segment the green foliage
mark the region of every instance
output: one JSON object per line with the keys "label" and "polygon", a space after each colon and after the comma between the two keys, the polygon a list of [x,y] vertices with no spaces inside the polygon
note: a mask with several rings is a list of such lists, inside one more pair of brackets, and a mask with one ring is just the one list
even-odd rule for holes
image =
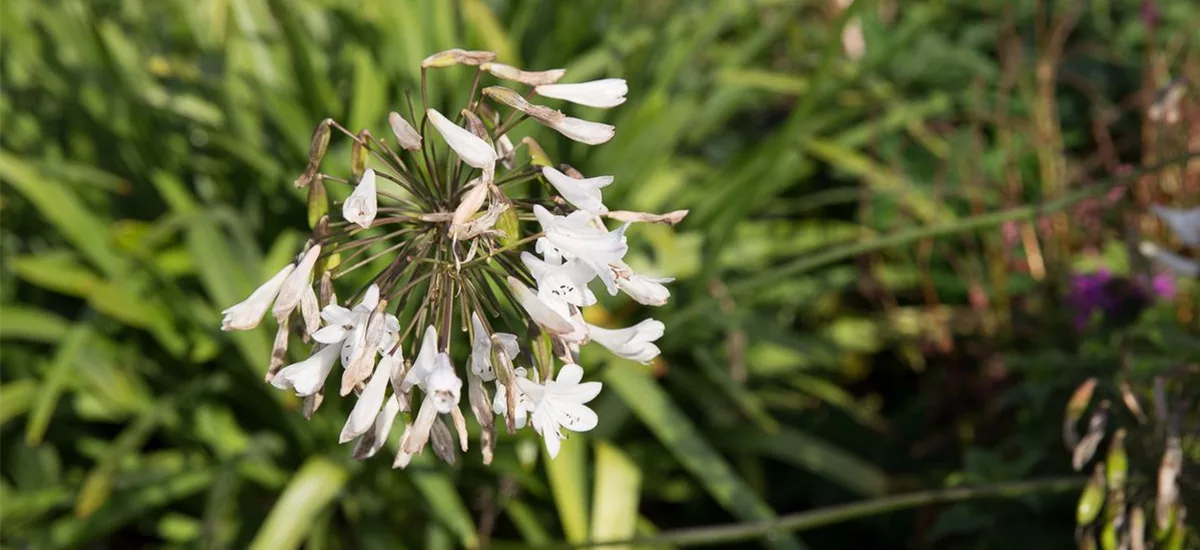
{"label": "green foliage", "polygon": [[[1146,121],[1143,102],[1171,77],[1200,82],[1195,3],[1160,0],[1153,33],[1136,1],[1077,3],[860,0],[841,13],[823,2],[727,1],[109,0],[15,0],[2,3],[0,151],[0,343],[0,538],[6,548],[322,548],[526,547],[559,541],[616,540],[714,523],[774,521],[785,514],[915,490],[1069,473],[1071,458],[1058,439],[1064,405],[1079,382],[1098,376],[1101,390],[1132,380],[1145,403],[1154,377],[1175,368],[1170,388],[1195,403],[1199,287],[1180,281],[1175,302],[1152,305],[1131,323],[1074,330],[1062,300],[1069,272],[1097,262],[1131,278],[1149,272],[1126,244],[1129,231],[1159,227],[1143,215],[1150,200],[1196,206],[1200,175],[1176,161],[1191,151],[1180,127],[1200,127],[1200,102],[1188,95],[1189,118],[1172,127]],[[556,462],[546,463],[530,435],[502,436],[491,468],[471,452],[451,467],[420,456],[402,473],[384,459],[355,463],[335,438],[348,410],[333,399],[306,422],[299,401],[265,385],[271,329],[223,334],[219,311],[239,301],[294,254],[310,222],[345,196],[291,186],[306,166],[314,127],[328,117],[385,136],[387,111],[405,111],[426,54],[457,46],[495,50],[503,62],[535,69],[567,67],[569,81],[619,76],[629,81],[629,101],[617,110],[587,114],[617,126],[614,141],[591,149],[536,129],[551,158],[568,158],[585,173],[616,175],[605,197],[631,211],[691,210],[678,228],[633,227],[650,246],[629,253],[633,268],[675,278],[670,305],[647,312],[605,295],[597,324],[620,325],[651,314],[667,324],[663,358],[647,368],[593,355],[588,368],[604,381],[597,431],[567,440]],[[854,518],[854,522],[809,532],[755,531],[732,539],[775,548],[880,547],[1061,548],[1071,544],[1075,526],[1103,517],[1103,469],[1080,494],[1044,496],[998,491],[999,504],[916,498],[875,512],[946,502],[889,520],[820,514],[792,524],[798,531]],[[1161,446],[1148,425],[1123,417],[1131,427],[1113,474],[1134,496],[1154,474]],[[1195,470],[1180,485],[1192,518],[1200,516]],[[326,157],[352,171],[349,141],[333,139]],[[843,40],[856,27],[866,40],[863,58],[848,57]],[[1166,547],[1197,540],[1174,515]],[[445,70],[431,77],[469,85],[467,71]],[[1194,465],[1200,450],[1193,438],[1182,450]]]}

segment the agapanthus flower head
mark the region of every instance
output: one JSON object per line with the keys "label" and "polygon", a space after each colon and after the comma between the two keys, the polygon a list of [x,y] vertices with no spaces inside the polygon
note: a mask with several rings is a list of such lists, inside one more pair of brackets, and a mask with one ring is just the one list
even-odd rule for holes
{"label": "agapanthus flower head", "polygon": [[[224,311],[222,330],[254,329],[270,309],[279,324],[267,379],[273,386],[304,398],[304,414],[310,417],[323,401],[328,382],[343,396],[354,395],[354,404],[338,439],[354,443],[353,457],[362,459],[376,455],[399,420],[402,431],[394,466],[403,467],[428,446],[446,462],[468,448],[465,406],[481,426],[481,451],[484,463],[491,462],[498,423],[511,432],[529,427],[543,437],[549,454],[555,457],[567,432],[591,431],[599,420],[588,404],[601,390],[601,382],[583,381],[584,371],[578,364],[581,347],[593,341],[620,357],[641,362],[654,360],[665,325],[650,318],[627,328],[603,328],[586,323],[581,309],[597,304],[596,288],[656,307],[667,303],[669,278],[634,272],[623,260],[630,247],[626,230],[631,223],[679,223],[688,212],[652,213],[608,209],[602,192],[615,178],[601,174],[586,177],[565,163],[552,163],[537,142],[528,136],[515,145],[507,133],[529,118],[583,144],[599,145],[616,135],[612,125],[575,118],[528,100],[539,95],[599,109],[623,104],[628,86],[619,77],[581,83],[561,83],[565,70],[527,71],[495,62],[495,53],[455,49],[431,55],[422,62],[421,107],[390,113],[386,121],[395,140],[381,140],[366,131],[351,132],[329,118],[321,122],[313,138],[309,161],[295,185],[308,188],[311,236],[297,256],[242,302]],[[467,103],[456,108],[427,104],[426,71],[455,66],[473,67],[475,87],[460,94]],[[353,140],[349,176],[322,173],[322,161],[334,129]],[[295,335],[312,344],[309,357],[287,364],[288,341]],[[355,272],[355,280],[370,280],[365,287],[339,289],[349,298],[340,302],[335,292],[343,277]],[[335,208],[330,208],[326,186],[340,186],[346,198]],[[518,152],[523,146],[529,153],[524,164]]]}

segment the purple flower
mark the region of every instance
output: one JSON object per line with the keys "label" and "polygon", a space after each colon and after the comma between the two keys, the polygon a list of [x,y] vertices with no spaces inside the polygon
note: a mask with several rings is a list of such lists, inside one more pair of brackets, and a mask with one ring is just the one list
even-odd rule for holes
{"label": "purple flower", "polygon": [[1166,275],[1159,275],[1149,279],[1142,277],[1130,278],[1115,276],[1107,269],[1102,268],[1092,273],[1072,275],[1067,301],[1074,314],[1074,324],[1077,330],[1083,330],[1087,328],[1095,312],[1099,310],[1107,321],[1132,321],[1147,306],[1155,299],[1172,299],[1175,293],[1174,279]]}

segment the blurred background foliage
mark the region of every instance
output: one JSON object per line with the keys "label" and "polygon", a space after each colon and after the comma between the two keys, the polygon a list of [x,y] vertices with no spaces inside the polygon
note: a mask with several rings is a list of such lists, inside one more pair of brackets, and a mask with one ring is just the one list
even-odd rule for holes
{"label": "blurred background foliage", "polygon": [[[1066,478],[996,499],[880,508],[882,514],[711,543],[786,548],[1064,548],[1075,544],[1079,486],[1060,433],[1067,397],[1088,376],[1116,403],[1121,382],[1144,400],[1154,378],[1166,376],[1174,407],[1197,416],[1197,285],[1178,280],[1173,298],[1079,327],[1065,299],[1071,275],[1103,268],[1135,282],[1150,269],[1130,248],[1139,239],[1174,242],[1145,209],[1151,203],[1197,206],[1200,162],[1178,160],[1199,150],[1200,4],[1186,0],[1064,2],[979,0],[727,1],[13,0],[0,4],[2,262],[0,301],[0,545],[6,548],[522,548],[561,541],[616,540],[720,523],[757,521],[857,500],[956,486]],[[635,211],[692,210],[679,228],[636,227],[649,246],[630,252],[633,266],[677,278],[669,306],[649,312],[614,298],[594,321],[620,324],[652,314],[668,325],[663,357],[648,369],[590,354],[584,367],[605,382],[598,429],[567,441],[557,462],[543,463],[534,439],[504,437],[490,469],[469,453],[451,467],[425,459],[399,473],[385,459],[356,463],[336,441],[345,402],[331,401],[307,423],[294,400],[262,383],[271,341],[267,330],[221,334],[218,315],[286,261],[305,238],[304,195],[289,185],[305,166],[311,129],[326,116],[385,136],[387,116],[416,85],[423,56],[452,47],[491,49],[506,63],[534,69],[567,67],[569,81],[622,76],[632,90],[625,106],[594,115],[618,126],[614,141],[592,149],[538,133],[547,150],[590,174],[615,174],[611,203]],[[1125,412],[1109,422],[1130,427],[1132,498],[1151,493],[1163,432]],[[473,77],[467,69],[435,72],[433,102],[449,104]],[[1183,490],[1198,518],[1195,419],[1186,443]],[[1171,81],[1193,83],[1173,104],[1156,104]],[[349,168],[349,141],[335,141],[329,157]]]}

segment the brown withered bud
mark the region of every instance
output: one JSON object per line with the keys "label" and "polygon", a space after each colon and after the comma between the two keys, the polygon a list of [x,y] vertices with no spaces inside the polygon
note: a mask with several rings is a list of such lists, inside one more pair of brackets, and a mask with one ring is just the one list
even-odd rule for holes
{"label": "brown withered bud", "polygon": [[319,285],[319,291],[318,298],[319,306],[323,309],[330,304],[338,302],[332,282],[332,271],[326,270],[322,273]]}
{"label": "brown withered bud", "polygon": [[269,362],[269,366],[264,379],[267,383],[271,382],[279,370],[286,364],[288,344],[290,332],[290,323],[286,322],[280,322],[275,337]]}
{"label": "brown withered bud", "polygon": [[304,398],[302,410],[305,420],[310,420],[322,403],[324,398],[324,389],[322,388],[316,392]]}
{"label": "brown withered bud", "polygon": [[422,68],[438,68],[447,67],[459,64],[473,66],[480,66],[493,61],[496,57],[496,53],[488,51],[470,51],[456,48],[433,54],[423,60],[421,64]]}
{"label": "brown withered bud", "polygon": [[484,122],[473,112],[464,108],[461,112],[465,119],[466,127],[472,134],[489,143],[492,143]]}
{"label": "brown withered bud", "polygon": [[1075,470],[1080,471],[1091,460],[1104,437],[1108,417],[1109,405],[1107,401],[1101,403],[1100,410],[1093,413],[1088,422],[1088,430],[1083,438],[1073,451],[1072,463]]}
{"label": "brown withered bud", "polygon": [[541,71],[524,71],[508,65],[493,62],[483,65],[482,68],[498,78],[519,82],[526,85],[535,86],[552,84],[558,81],[561,77],[565,75],[565,69],[556,69]]}
{"label": "brown withered bud", "polygon": [[657,214],[641,212],[625,211],[609,211],[606,215],[607,218],[623,222],[634,222],[655,223],[669,225],[675,225],[681,222],[688,214],[690,210],[677,210],[663,214]]}
{"label": "brown withered bud", "polygon": [[430,433],[430,443],[436,456],[449,465],[455,465],[457,458],[457,451],[454,444],[454,438],[446,425],[442,419],[438,418],[433,423]]}
{"label": "brown withered bud", "polygon": [[463,452],[467,451],[469,447],[469,435],[466,424],[465,418],[459,407],[453,407],[450,412],[451,417],[459,440],[460,447]]}

